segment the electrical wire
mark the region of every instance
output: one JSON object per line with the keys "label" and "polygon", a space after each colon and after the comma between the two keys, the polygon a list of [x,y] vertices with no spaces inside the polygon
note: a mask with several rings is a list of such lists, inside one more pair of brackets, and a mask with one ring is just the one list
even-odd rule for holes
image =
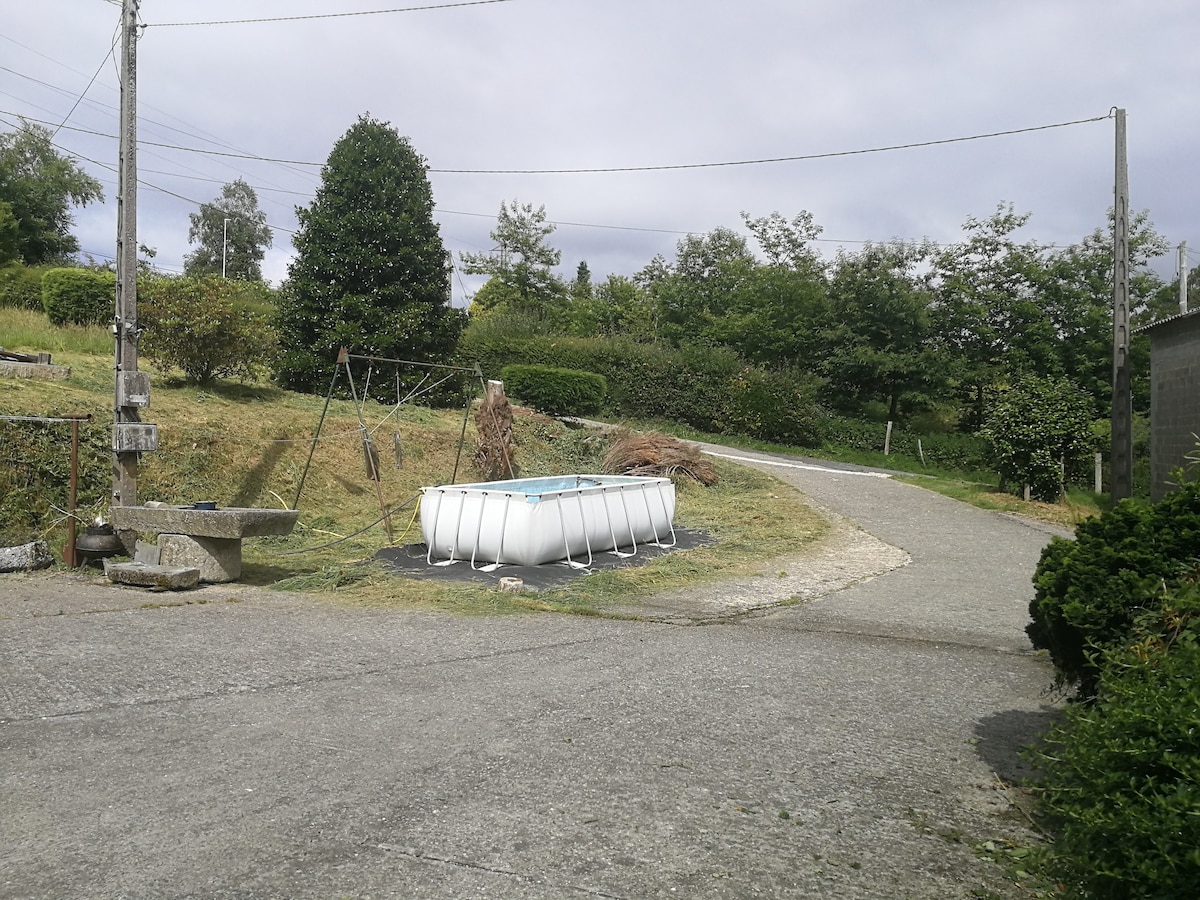
{"label": "electrical wire", "polygon": [[356,17],[479,6],[511,2],[513,0],[463,0],[459,2],[412,7],[339,13],[314,14],[294,16],[229,20],[157,23],[149,23],[143,27],[189,27],[269,23]]}

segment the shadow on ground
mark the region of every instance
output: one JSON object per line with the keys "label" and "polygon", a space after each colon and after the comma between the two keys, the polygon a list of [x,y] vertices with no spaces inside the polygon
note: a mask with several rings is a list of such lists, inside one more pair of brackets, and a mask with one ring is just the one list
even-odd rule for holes
{"label": "shadow on ground", "polygon": [[[405,577],[438,579],[498,586],[501,578],[520,578],[526,588],[535,590],[557,587],[583,576],[597,572],[638,566],[670,553],[712,544],[716,541],[710,534],[696,530],[675,528],[675,543],[670,545],[640,544],[631,556],[619,555],[611,551],[594,553],[588,565],[573,565],[563,561],[534,566],[504,565],[495,566],[479,561],[462,560],[430,562],[427,558],[427,546],[422,543],[380,549],[376,556],[397,574]],[[579,562],[587,563],[586,557]]]}

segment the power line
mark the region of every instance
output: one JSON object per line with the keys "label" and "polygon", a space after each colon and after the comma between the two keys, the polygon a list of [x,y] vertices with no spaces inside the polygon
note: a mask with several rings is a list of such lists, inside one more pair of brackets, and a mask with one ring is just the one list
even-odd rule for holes
{"label": "power line", "polygon": [[[429,168],[428,172],[436,174],[517,175],[582,174],[645,172],[745,166],[816,160],[922,148],[1030,133],[1104,121],[1112,117],[1110,113],[1102,116],[1057,123],[958,137],[852,150],[790,156],[703,163],[667,164],[661,165],[556,169],[453,169]],[[139,141],[141,145],[221,157],[244,159],[262,162],[321,167],[324,163],[307,161],[280,159],[244,154],[185,147],[155,142]],[[117,137],[89,130],[63,126],[70,130],[112,139]],[[0,114],[21,115],[17,113],[0,110]],[[34,119],[28,119],[41,124],[54,124]]]}
{"label": "power line", "polygon": [[493,170],[471,169],[429,169],[430,173],[447,174],[529,175],[617,173],[680,170],[757,165],[834,158],[920,148],[1001,137],[1104,121],[1112,117],[1110,113],[1103,116],[1044,125],[959,137],[854,150],[790,156],[718,162],[637,166],[560,169],[509,169]]}
{"label": "power line", "polygon": [[368,16],[478,6],[512,2],[512,0],[465,0],[460,2],[412,7],[340,13],[314,14],[309,15],[231,20],[155,23],[148,23],[142,27],[187,27],[270,23]]}

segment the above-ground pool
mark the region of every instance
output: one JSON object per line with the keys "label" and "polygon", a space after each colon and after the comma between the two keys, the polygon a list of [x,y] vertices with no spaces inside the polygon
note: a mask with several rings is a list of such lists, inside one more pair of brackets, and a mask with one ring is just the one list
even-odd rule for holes
{"label": "above-ground pool", "polygon": [[490,564],[537,565],[563,559],[576,566],[591,565],[593,552],[635,550],[638,543],[674,544],[675,485],[667,478],[608,475],[571,475],[479,483],[423,487],[420,515],[429,560],[462,560]]}

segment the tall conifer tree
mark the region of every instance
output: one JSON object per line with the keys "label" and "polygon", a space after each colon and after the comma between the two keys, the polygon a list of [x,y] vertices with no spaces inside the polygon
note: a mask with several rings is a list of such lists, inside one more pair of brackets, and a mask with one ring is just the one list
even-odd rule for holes
{"label": "tall conifer tree", "polygon": [[434,204],[425,161],[391,125],[362,116],[335,145],[322,171],[322,182],[310,207],[298,209],[299,229],[293,240],[297,253],[279,303],[280,360],[277,375],[284,388],[320,393],[329,382],[340,346],[359,354],[424,361],[442,360],[452,352],[466,316],[450,307],[449,261],[433,217]]}

